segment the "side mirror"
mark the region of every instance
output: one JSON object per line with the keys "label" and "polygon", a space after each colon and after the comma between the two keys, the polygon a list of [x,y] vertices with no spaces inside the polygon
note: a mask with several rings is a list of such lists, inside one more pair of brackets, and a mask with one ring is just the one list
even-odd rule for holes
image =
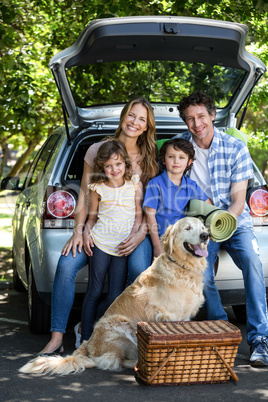
{"label": "side mirror", "polygon": [[20,179],[18,176],[10,177],[9,176],[3,179],[2,178],[1,185],[1,190],[19,190],[21,189],[19,185]]}

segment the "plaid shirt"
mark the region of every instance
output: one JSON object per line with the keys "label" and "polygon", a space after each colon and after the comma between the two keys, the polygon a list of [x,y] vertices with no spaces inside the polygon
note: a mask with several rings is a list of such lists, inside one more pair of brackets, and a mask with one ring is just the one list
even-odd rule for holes
{"label": "plaid shirt", "polygon": [[[248,180],[253,178],[253,172],[252,163],[248,148],[244,142],[230,135],[220,131],[214,126],[214,135],[212,143],[209,150],[209,157],[208,164],[210,173],[211,181],[212,200],[215,206],[227,210],[231,204],[231,184],[237,182]],[[238,227],[252,227],[252,220],[249,208],[246,202],[242,213],[237,219]],[[182,137],[190,141],[193,139],[190,130],[182,134]]]}

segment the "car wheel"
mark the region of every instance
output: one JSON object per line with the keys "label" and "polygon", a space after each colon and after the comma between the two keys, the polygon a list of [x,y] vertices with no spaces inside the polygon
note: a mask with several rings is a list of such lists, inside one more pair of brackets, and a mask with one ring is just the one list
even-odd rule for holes
{"label": "car wheel", "polygon": [[233,311],[238,322],[244,324],[246,323],[246,306],[244,305],[236,305],[232,306]]}
{"label": "car wheel", "polygon": [[19,277],[16,266],[14,259],[13,249],[12,252],[12,260],[13,278],[13,285],[15,290],[19,292],[23,292],[26,291],[26,290],[22,282]]}
{"label": "car wheel", "polygon": [[32,270],[32,265],[31,262],[29,266],[28,281],[28,317],[29,327],[32,332],[38,334],[44,334],[49,332],[50,328],[50,306],[46,305],[41,299],[38,293],[35,282]]}

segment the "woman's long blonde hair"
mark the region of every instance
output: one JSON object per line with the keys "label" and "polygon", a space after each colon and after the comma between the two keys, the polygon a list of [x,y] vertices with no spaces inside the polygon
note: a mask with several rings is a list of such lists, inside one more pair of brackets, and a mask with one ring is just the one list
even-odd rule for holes
{"label": "woman's long blonde hair", "polygon": [[156,144],[155,121],[153,109],[149,101],[142,97],[137,97],[126,103],[121,112],[119,125],[115,133],[114,138],[118,138],[120,134],[122,129],[122,125],[123,121],[128,114],[132,107],[136,104],[140,104],[147,109],[147,124],[148,128],[138,137],[137,141],[137,145],[139,146],[141,157],[138,163],[142,171],[141,179],[142,183],[146,185],[151,178],[155,176],[158,172],[157,148]]}

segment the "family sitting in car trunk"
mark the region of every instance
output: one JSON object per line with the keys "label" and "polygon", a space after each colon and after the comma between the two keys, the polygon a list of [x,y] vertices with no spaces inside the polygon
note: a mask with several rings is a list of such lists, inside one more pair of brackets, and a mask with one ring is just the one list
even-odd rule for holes
{"label": "family sitting in car trunk", "polygon": [[[229,240],[216,243],[211,239],[208,246],[207,267],[204,273],[204,291],[207,320],[228,320],[214,280],[214,266],[220,247],[225,249],[239,269],[243,272],[246,299],[247,321],[247,340],[251,350],[250,363],[255,366],[268,366],[268,324],[266,294],[261,262],[258,251],[258,245],[246,199],[247,185],[253,174],[251,158],[247,146],[240,140],[218,130],[214,125],[216,110],[214,101],[204,93],[197,91],[179,101],[178,109],[181,117],[188,127],[188,131],[173,138],[162,145],[159,155],[165,171],[159,171],[153,108],[145,98],[138,97],[128,102],[123,108],[115,135],[91,146],[86,153],[79,197],[76,209],[73,235],[64,246],[57,266],[52,295],[51,340],[39,354],[47,356],[63,352],[63,339],[74,298],[76,273],[88,262],[89,270],[89,282],[83,305],[81,325],[76,326],[78,341],[76,346],[90,337],[95,321],[99,319],[114,300],[137,276],[151,265],[152,258],[162,254],[161,238],[168,225],[185,216],[185,206],[190,199],[201,199],[229,212],[237,218],[237,229]],[[103,301],[102,294],[105,278],[108,272],[108,293]]]}

